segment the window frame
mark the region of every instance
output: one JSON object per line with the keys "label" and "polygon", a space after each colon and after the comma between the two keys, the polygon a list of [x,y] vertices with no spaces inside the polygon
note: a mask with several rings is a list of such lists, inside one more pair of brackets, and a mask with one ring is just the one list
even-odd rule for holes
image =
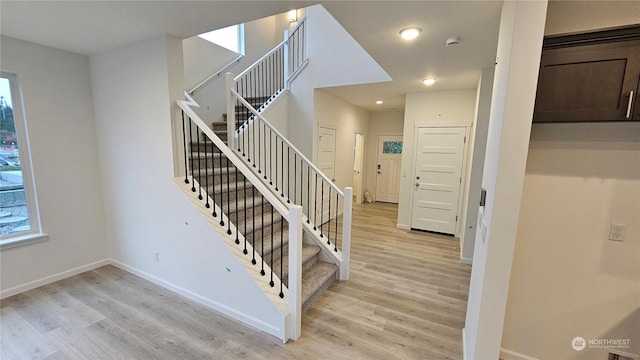
{"label": "window frame", "polygon": [[[202,34],[196,35],[204,40],[212,43],[222,47],[228,50],[243,56],[245,55],[245,40],[244,23],[240,23],[242,24],[231,25],[227,27],[220,29],[209,31]],[[228,28],[230,28],[235,26],[236,30],[237,50],[230,49],[214,41],[210,40],[207,36],[207,34],[219,31]]]}
{"label": "window frame", "polygon": [[42,232],[42,228],[36,190],[31,153],[31,146],[29,141],[28,130],[22,93],[18,75],[14,73],[4,71],[0,71],[0,77],[8,79],[10,86],[12,107],[14,119],[16,134],[20,150],[20,160],[25,196],[25,200],[29,217],[30,230],[0,235],[0,250],[14,247],[41,241],[48,239],[48,235]]}

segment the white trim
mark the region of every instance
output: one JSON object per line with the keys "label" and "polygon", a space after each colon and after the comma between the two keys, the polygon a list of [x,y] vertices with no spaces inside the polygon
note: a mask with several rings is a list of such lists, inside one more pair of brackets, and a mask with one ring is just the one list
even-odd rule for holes
{"label": "white trim", "polygon": [[112,260],[108,259],[104,259],[68,270],[33,281],[7,289],[0,292],[0,299],[2,299],[46,285],[66,278],[110,264]]}
{"label": "white trim", "polygon": [[452,121],[419,121],[414,123],[414,128],[435,127],[469,127],[473,124],[473,120],[456,120]]}
{"label": "white trim", "polygon": [[274,336],[280,340],[285,330],[278,328],[246,314],[230,308],[217,302],[190,291],[143,271],[113,259],[109,259],[112,265],[142,278],[166,289],[185,297],[224,315],[234,320]]}
{"label": "white trim", "polygon": [[294,72],[293,74],[289,75],[289,77],[286,82],[286,89],[288,90],[290,89],[290,85],[297,77],[302,71],[309,63],[310,60],[307,58]]}
{"label": "white trim", "polygon": [[462,342],[463,356],[463,360],[466,360],[468,357],[466,351],[467,348],[466,343],[466,328],[463,328],[462,331]]}
{"label": "white trim", "polygon": [[460,261],[461,264],[472,265],[473,260],[472,258],[468,258],[462,257],[461,256]]}
{"label": "white trim", "polygon": [[466,217],[463,220],[463,212],[465,196],[466,195],[468,202],[467,181],[468,179],[466,175],[469,159],[470,127],[465,127],[465,135],[463,147],[463,155],[461,173],[461,180],[459,186],[459,195],[457,216],[456,231],[456,236],[462,243],[463,235],[463,231],[466,224],[461,223],[464,220],[466,223]]}
{"label": "white trim", "polygon": [[403,224],[398,224],[400,223],[396,224],[396,228],[406,230],[411,230],[411,227],[409,225]]}
{"label": "white trim", "polygon": [[500,350],[500,359],[505,360],[539,360],[536,358],[532,357],[513,351],[502,348]]}
{"label": "white trim", "polygon": [[10,90],[16,137],[20,146],[20,154],[21,172],[23,179],[23,184],[30,228],[28,231],[4,235],[0,236],[3,242],[10,239],[20,239],[32,235],[38,235],[43,233],[38,202],[37,192],[30,149],[29,132],[21,85],[18,74],[4,71],[0,71],[0,77],[7,79],[10,85]]}
{"label": "white trim", "polygon": [[0,242],[0,251],[8,249],[27,245],[44,241],[49,240],[48,234],[40,233],[34,234],[29,234],[2,240]]}

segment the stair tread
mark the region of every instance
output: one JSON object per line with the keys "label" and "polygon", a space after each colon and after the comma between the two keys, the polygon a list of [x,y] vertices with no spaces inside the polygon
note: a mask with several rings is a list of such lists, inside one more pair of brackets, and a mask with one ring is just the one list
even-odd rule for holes
{"label": "stair tread", "polygon": [[[285,248],[288,244],[288,229],[284,229],[282,232],[282,245],[280,242],[280,236],[281,230],[274,231],[274,238],[273,247],[271,250],[270,243],[270,238],[264,239],[268,241],[265,242],[265,247],[263,256],[264,260],[268,263],[271,257],[272,249],[274,253],[274,260],[280,257],[280,253],[279,253],[281,246]],[[261,254],[263,239],[259,238],[255,240],[255,248],[257,253]],[[248,244],[252,244],[252,240],[251,233],[248,233],[246,237]],[[283,249],[283,256],[287,252],[286,249]]]}
{"label": "stair tread", "polygon": [[246,208],[249,209],[255,207],[260,207],[261,203],[262,195],[258,195],[254,196],[249,195],[246,199],[242,199],[238,201],[232,200],[229,207],[231,209],[231,213],[236,213],[236,201],[237,203],[238,212],[242,211]]}
{"label": "stair tread", "polygon": [[309,307],[307,303],[331,279],[331,277],[336,277],[338,267],[334,264],[319,261],[302,274],[302,303],[306,305],[302,307]]}
{"label": "stair tread", "polygon": [[[229,189],[229,191],[234,192],[235,192],[237,188],[239,192],[245,189],[245,183],[243,182],[237,182],[230,181],[228,188],[226,182],[223,182],[222,187],[222,191]],[[208,194],[211,194],[211,188],[214,188],[214,192],[216,195],[221,193],[220,184],[216,182],[215,187],[213,185],[209,184],[209,186],[206,190]],[[246,182],[247,186],[246,187],[247,189],[251,189],[252,185],[248,182]]]}
{"label": "stair tread", "polygon": [[[302,250],[302,255],[303,273],[305,268],[304,265],[321,251],[320,247],[313,245],[303,243]],[[279,269],[281,262],[284,261],[283,264],[288,264],[288,258],[289,258],[288,254],[284,254],[284,260],[280,259],[274,259],[274,264],[270,267],[273,269]],[[288,283],[286,281],[289,269],[288,266],[284,266],[282,275],[284,279],[285,283]]]}

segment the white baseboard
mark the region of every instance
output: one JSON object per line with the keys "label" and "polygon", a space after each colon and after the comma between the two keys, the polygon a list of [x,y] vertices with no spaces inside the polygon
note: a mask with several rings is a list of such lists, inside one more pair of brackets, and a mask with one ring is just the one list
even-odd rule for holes
{"label": "white baseboard", "polygon": [[4,290],[0,292],[0,299],[2,299],[46,285],[66,278],[110,264],[111,263],[110,259],[105,259],[98,261],[68,270],[33,281],[11,288]]}
{"label": "white baseboard", "polygon": [[[190,291],[166,281],[148,273],[120,262],[115,260],[111,259],[111,264],[121,269],[131,273],[175,293],[185,297],[224,315],[234,320],[281,339],[285,335],[285,330],[264,322],[249,315],[243,313],[212,300]],[[282,324],[284,328],[285,321]]]}
{"label": "white baseboard", "polygon": [[536,358],[532,357],[509,350],[502,348],[500,350],[500,359],[505,360],[539,360]]}
{"label": "white baseboard", "polygon": [[466,341],[466,328],[463,328],[462,331],[462,340],[463,356],[463,360],[465,360],[468,358],[467,355],[466,350],[467,352]]}
{"label": "white baseboard", "polygon": [[466,258],[462,257],[460,259],[460,263],[463,264],[472,265],[472,261],[474,261],[470,258]]}
{"label": "white baseboard", "polygon": [[398,224],[395,226],[399,229],[407,230],[411,230],[411,227],[408,225],[402,224]]}

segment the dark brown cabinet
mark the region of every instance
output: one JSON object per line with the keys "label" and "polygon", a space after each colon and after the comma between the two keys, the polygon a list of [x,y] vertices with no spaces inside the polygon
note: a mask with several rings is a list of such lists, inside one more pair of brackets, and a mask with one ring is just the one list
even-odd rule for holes
{"label": "dark brown cabinet", "polygon": [[637,99],[640,82],[640,25],[610,30],[581,34],[547,37],[544,41],[533,122],[635,121],[640,121],[640,106]]}

